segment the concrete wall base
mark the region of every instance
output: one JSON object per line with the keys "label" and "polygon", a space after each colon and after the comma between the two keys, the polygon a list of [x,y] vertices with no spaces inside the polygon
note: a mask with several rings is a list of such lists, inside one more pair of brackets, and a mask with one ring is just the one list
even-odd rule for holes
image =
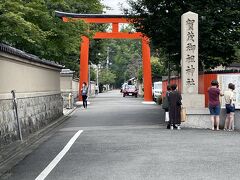
{"label": "concrete wall base", "polygon": [[182,122],[182,127],[199,128],[208,129],[206,128],[211,128],[211,124],[209,112],[207,108],[186,108],[187,119],[186,122]]}
{"label": "concrete wall base", "polygon": [[[187,118],[186,122],[182,122],[182,127],[195,128],[211,129],[211,125],[210,114],[208,108],[187,108],[186,110]],[[239,130],[240,130],[240,110],[236,110],[235,115],[234,129]],[[226,111],[225,109],[221,109],[220,120],[220,128],[223,129],[224,127],[225,120],[226,116]]]}

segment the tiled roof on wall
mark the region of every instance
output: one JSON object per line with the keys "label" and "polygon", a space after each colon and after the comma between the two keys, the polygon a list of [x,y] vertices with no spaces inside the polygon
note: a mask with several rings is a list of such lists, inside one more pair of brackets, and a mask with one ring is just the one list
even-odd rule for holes
{"label": "tiled roof on wall", "polygon": [[42,64],[51,66],[57,68],[61,69],[65,67],[55,62],[44,59],[40,59],[39,57],[25,52],[20,50],[7,45],[2,43],[0,43],[0,52],[3,52],[11,54],[28,60],[32,62],[34,62]]}

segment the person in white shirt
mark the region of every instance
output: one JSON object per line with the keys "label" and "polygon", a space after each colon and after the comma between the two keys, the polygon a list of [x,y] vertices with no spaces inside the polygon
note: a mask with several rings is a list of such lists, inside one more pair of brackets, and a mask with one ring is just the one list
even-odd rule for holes
{"label": "person in white shirt", "polygon": [[235,110],[234,98],[234,94],[233,92],[235,88],[235,85],[233,83],[229,83],[228,88],[228,90],[224,92],[225,103],[226,107],[226,112],[227,114],[224,127],[224,130],[233,131],[234,114]]}

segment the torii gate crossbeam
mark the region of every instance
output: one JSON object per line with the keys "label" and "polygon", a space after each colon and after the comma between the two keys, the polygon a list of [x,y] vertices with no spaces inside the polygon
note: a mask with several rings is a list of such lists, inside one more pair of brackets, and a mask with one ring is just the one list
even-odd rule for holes
{"label": "torii gate crossbeam", "polygon": [[[87,23],[112,23],[112,32],[97,32],[93,38],[94,39],[111,39],[109,38],[116,39],[140,39],[142,42],[142,51],[143,69],[144,91],[144,101],[148,102],[152,102],[152,80],[151,73],[150,52],[149,39],[141,33],[137,32],[133,33],[119,32],[119,23],[130,23],[132,19],[125,15],[115,15],[93,14],[80,14],[68,13],[56,11],[56,16],[61,17],[64,22],[67,22],[71,20],[77,20],[79,19],[84,21]],[[81,96],[80,92],[83,82],[88,82],[88,72],[89,50],[89,44],[90,42],[88,37],[82,35],[82,39],[80,53],[80,72],[79,93],[79,97],[81,101]]]}

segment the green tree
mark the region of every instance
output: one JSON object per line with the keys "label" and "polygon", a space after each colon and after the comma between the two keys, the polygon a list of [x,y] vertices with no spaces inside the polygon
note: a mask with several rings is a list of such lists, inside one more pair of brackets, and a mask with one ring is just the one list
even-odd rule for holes
{"label": "green tree", "polygon": [[91,40],[90,44],[89,55],[89,59],[91,63],[96,64],[101,64],[101,63],[106,61],[107,53],[106,48],[107,50],[107,45],[105,40],[99,39],[94,40],[96,39],[92,40]]}
{"label": "green tree", "polygon": [[[81,40],[79,36],[85,35],[91,38],[92,32],[88,31],[89,26],[82,21],[78,21],[65,23],[60,19],[55,16],[55,10],[78,13],[102,13],[103,7],[99,0],[30,0],[0,0],[0,42],[8,44],[22,50],[46,59],[58,62],[73,70],[78,74],[79,68],[79,48]],[[105,29],[100,25],[95,27]]]}
{"label": "green tree", "polygon": [[[9,44],[18,47],[16,48],[22,47],[21,50],[29,51],[34,50],[34,48],[40,47],[43,41],[45,44],[47,37],[53,34],[50,29],[41,29],[41,27],[33,22],[34,21],[29,20],[29,14],[34,15],[33,19],[37,18],[38,19],[45,19],[50,18],[49,14],[46,11],[46,7],[39,4],[37,7],[33,8],[30,2],[27,7],[23,2],[19,0],[11,1],[2,1],[0,7],[0,38],[1,42]],[[45,20],[42,24],[45,23],[47,24]]]}
{"label": "green tree", "polygon": [[150,37],[152,42],[155,47],[162,49],[169,58],[169,60],[176,64],[180,63],[181,36],[180,38],[181,23],[180,18],[183,13],[191,11],[199,14],[199,55],[200,65],[204,65],[207,68],[212,68],[221,65],[227,65],[236,60],[235,51],[234,47],[239,47],[239,43],[240,35],[239,31],[240,21],[240,5],[239,0],[210,0],[204,1],[198,0],[194,1],[190,0],[174,0],[170,1],[166,0],[129,0],[131,7],[130,14],[139,16],[134,23],[136,29]]}
{"label": "green tree", "polygon": [[[161,81],[162,80],[162,76],[165,75],[166,75],[166,68],[164,66],[164,62],[160,60],[163,60],[157,57],[152,56],[151,58],[151,62],[152,76],[152,80],[153,82],[157,81]],[[137,77],[140,82],[143,82],[143,72],[142,68],[140,68],[137,73],[138,73]]]}
{"label": "green tree", "polygon": [[152,73],[152,77],[153,81],[157,81],[162,80],[162,76],[164,73],[164,69],[165,69],[163,65],[164,64],[160,62],[159,58],[155,57],[151,57],[151,63]]}
{"label": "green tree", "polygon": [[46,4],[47,4],[48,8],[54,12],[56,10],[66,12],[79,13],[86,14],[90,13],[94,14],[98,13],[102,13],[103,7],[104,7],[99,0],[45,0]]}
{"label": "green tree", "polygon": [[[115,87],[121,87],[121,84],[128,80],[129,79],[135,77],[137,77],[137,72],[138,70],[141,66],[142,61],[141,54],[141,42],[138,40],[118,39],[119,40],[112,39],[114,40],[106,40],[106,45],[111,48],[110,49],[109,57],[110,61],[112,64],[110,67],[112,71],[115,75],[116,73],[116,78]],[[105,55],[105,60],[103,60],[103,66],[105,66],[106,61],[106,57]]]}
{"label": "green tree", "polygon": [[[139,40],[121,39],[106,39],[108,40],[102,39],[104,40],[95,40],[91,42],[91,47],[94,43],[96,45],[92,47],[91,48],[90,53],[91,59],[90,57],[91,62],[96,63],[94,64],[100,63],[102,67],[106,67],[107,57],[109,54],[109,62],[110,60],[109,69],[116,75],[116,79],[114,85],[116,87],[121,87],[121,84],[125,82],[127,80],[133,77],[137,77],[137,69],[141,67],[142,60],[141,55],[141,41]],[[130,25],[124,25],[126,26],[121,26],[121,30],[119,31],[126,32],[133,32],[134,28]],[[108,47],[109,49],[109,53],[107,53],[108,51]]]}
{"label": "green tree", "polygon": [[113,84],[115,82],[116,76],[116,75],[109,70],[105,69],[101,69],[100,73],[99,74],[99,83],[104,85],[105,84]]}
{"label": "green tree", "polygon": [[94,68],[90,67],[90,81],[96,81],[96,72]]}

